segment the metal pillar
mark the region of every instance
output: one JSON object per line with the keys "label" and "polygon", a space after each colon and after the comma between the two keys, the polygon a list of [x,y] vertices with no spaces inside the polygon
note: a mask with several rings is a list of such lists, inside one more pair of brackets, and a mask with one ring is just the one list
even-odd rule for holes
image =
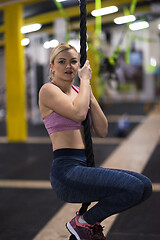
{"label": "metal pillar", "polygon": [[8,140],[13,142],[20,141],[25,141],[27,136],[27,132],[26,109],[26,102],[25,83],[24,54],[24,50],[21,45],[22,35],[20,31],[23,23],[23,9],[21,4],[15,4],[7,6],[4,10],[5,14],[5,49],[6,71],[6,96],[7,106],[6,104],[7,112],[7,116],[6,120],[7,124],[7,132]]}

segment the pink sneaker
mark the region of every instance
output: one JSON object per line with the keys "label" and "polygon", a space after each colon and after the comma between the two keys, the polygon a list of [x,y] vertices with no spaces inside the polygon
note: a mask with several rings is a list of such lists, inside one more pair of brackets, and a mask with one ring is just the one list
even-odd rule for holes
{"label": "pink sneaker", "polygon": [[94,239],[97,240],[106,240],[106,239],[103,233],[103,227],[99,224],[101,223],[96,223],[93,227],[93,231]]}
{"label": "pink sneaker", "polygon": [[75,236],[77,240],[95,240],[93,232],[93,229],[94,225],[92,225],[85,223],[81,223],[78,221],[79,215],[78,215],[74,217],[71,221],[66,224],[66,228],[70,231],[69,232]]}

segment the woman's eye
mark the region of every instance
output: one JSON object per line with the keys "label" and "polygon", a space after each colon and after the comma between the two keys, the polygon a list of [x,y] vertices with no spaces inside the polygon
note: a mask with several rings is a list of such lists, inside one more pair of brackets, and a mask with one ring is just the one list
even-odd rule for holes
{"label": "woman's eye", "polygon": [[61,64],[64,64],[65,62],[66,61],[62,60],[58,62]]}
{"label": "woman's eye", "polygon": [[72,64],[76,64],[77,62],[77,60],[73,60],[72,63]]}

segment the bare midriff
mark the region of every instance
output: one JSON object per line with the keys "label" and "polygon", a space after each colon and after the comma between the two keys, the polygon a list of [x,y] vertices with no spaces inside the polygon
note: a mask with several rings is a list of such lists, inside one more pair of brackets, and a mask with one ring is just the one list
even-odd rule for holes
{"label": "bare midriff", "polygon": [[54,151],[58,149],[67,148],[80,149],[84,149],[85,147],[84,143],[84,139],[83,128],[79,129],[71,130],[68,130],[57,132],[50,134],[50,138],[52,143],[53,148],[53,152]]}

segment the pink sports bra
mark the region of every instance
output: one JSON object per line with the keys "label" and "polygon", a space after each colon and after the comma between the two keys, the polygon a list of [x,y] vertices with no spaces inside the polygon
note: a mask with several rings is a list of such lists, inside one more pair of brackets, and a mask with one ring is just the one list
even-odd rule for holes
{"label": "pink sports bra", "polygon": [[[83,127],[81,122],[76,122],[68,118],[64,117],[60,115],[55,112],[52,112],[50,115],[43,119],[43,121],[48,132],[48,134],[49,134],[60,131],[69,130],[79,129]],[[79,92],[79,88],[73,85],[72,84],[72,88],[77,92]],[[55,83],[50,82],[53,84]]]}

